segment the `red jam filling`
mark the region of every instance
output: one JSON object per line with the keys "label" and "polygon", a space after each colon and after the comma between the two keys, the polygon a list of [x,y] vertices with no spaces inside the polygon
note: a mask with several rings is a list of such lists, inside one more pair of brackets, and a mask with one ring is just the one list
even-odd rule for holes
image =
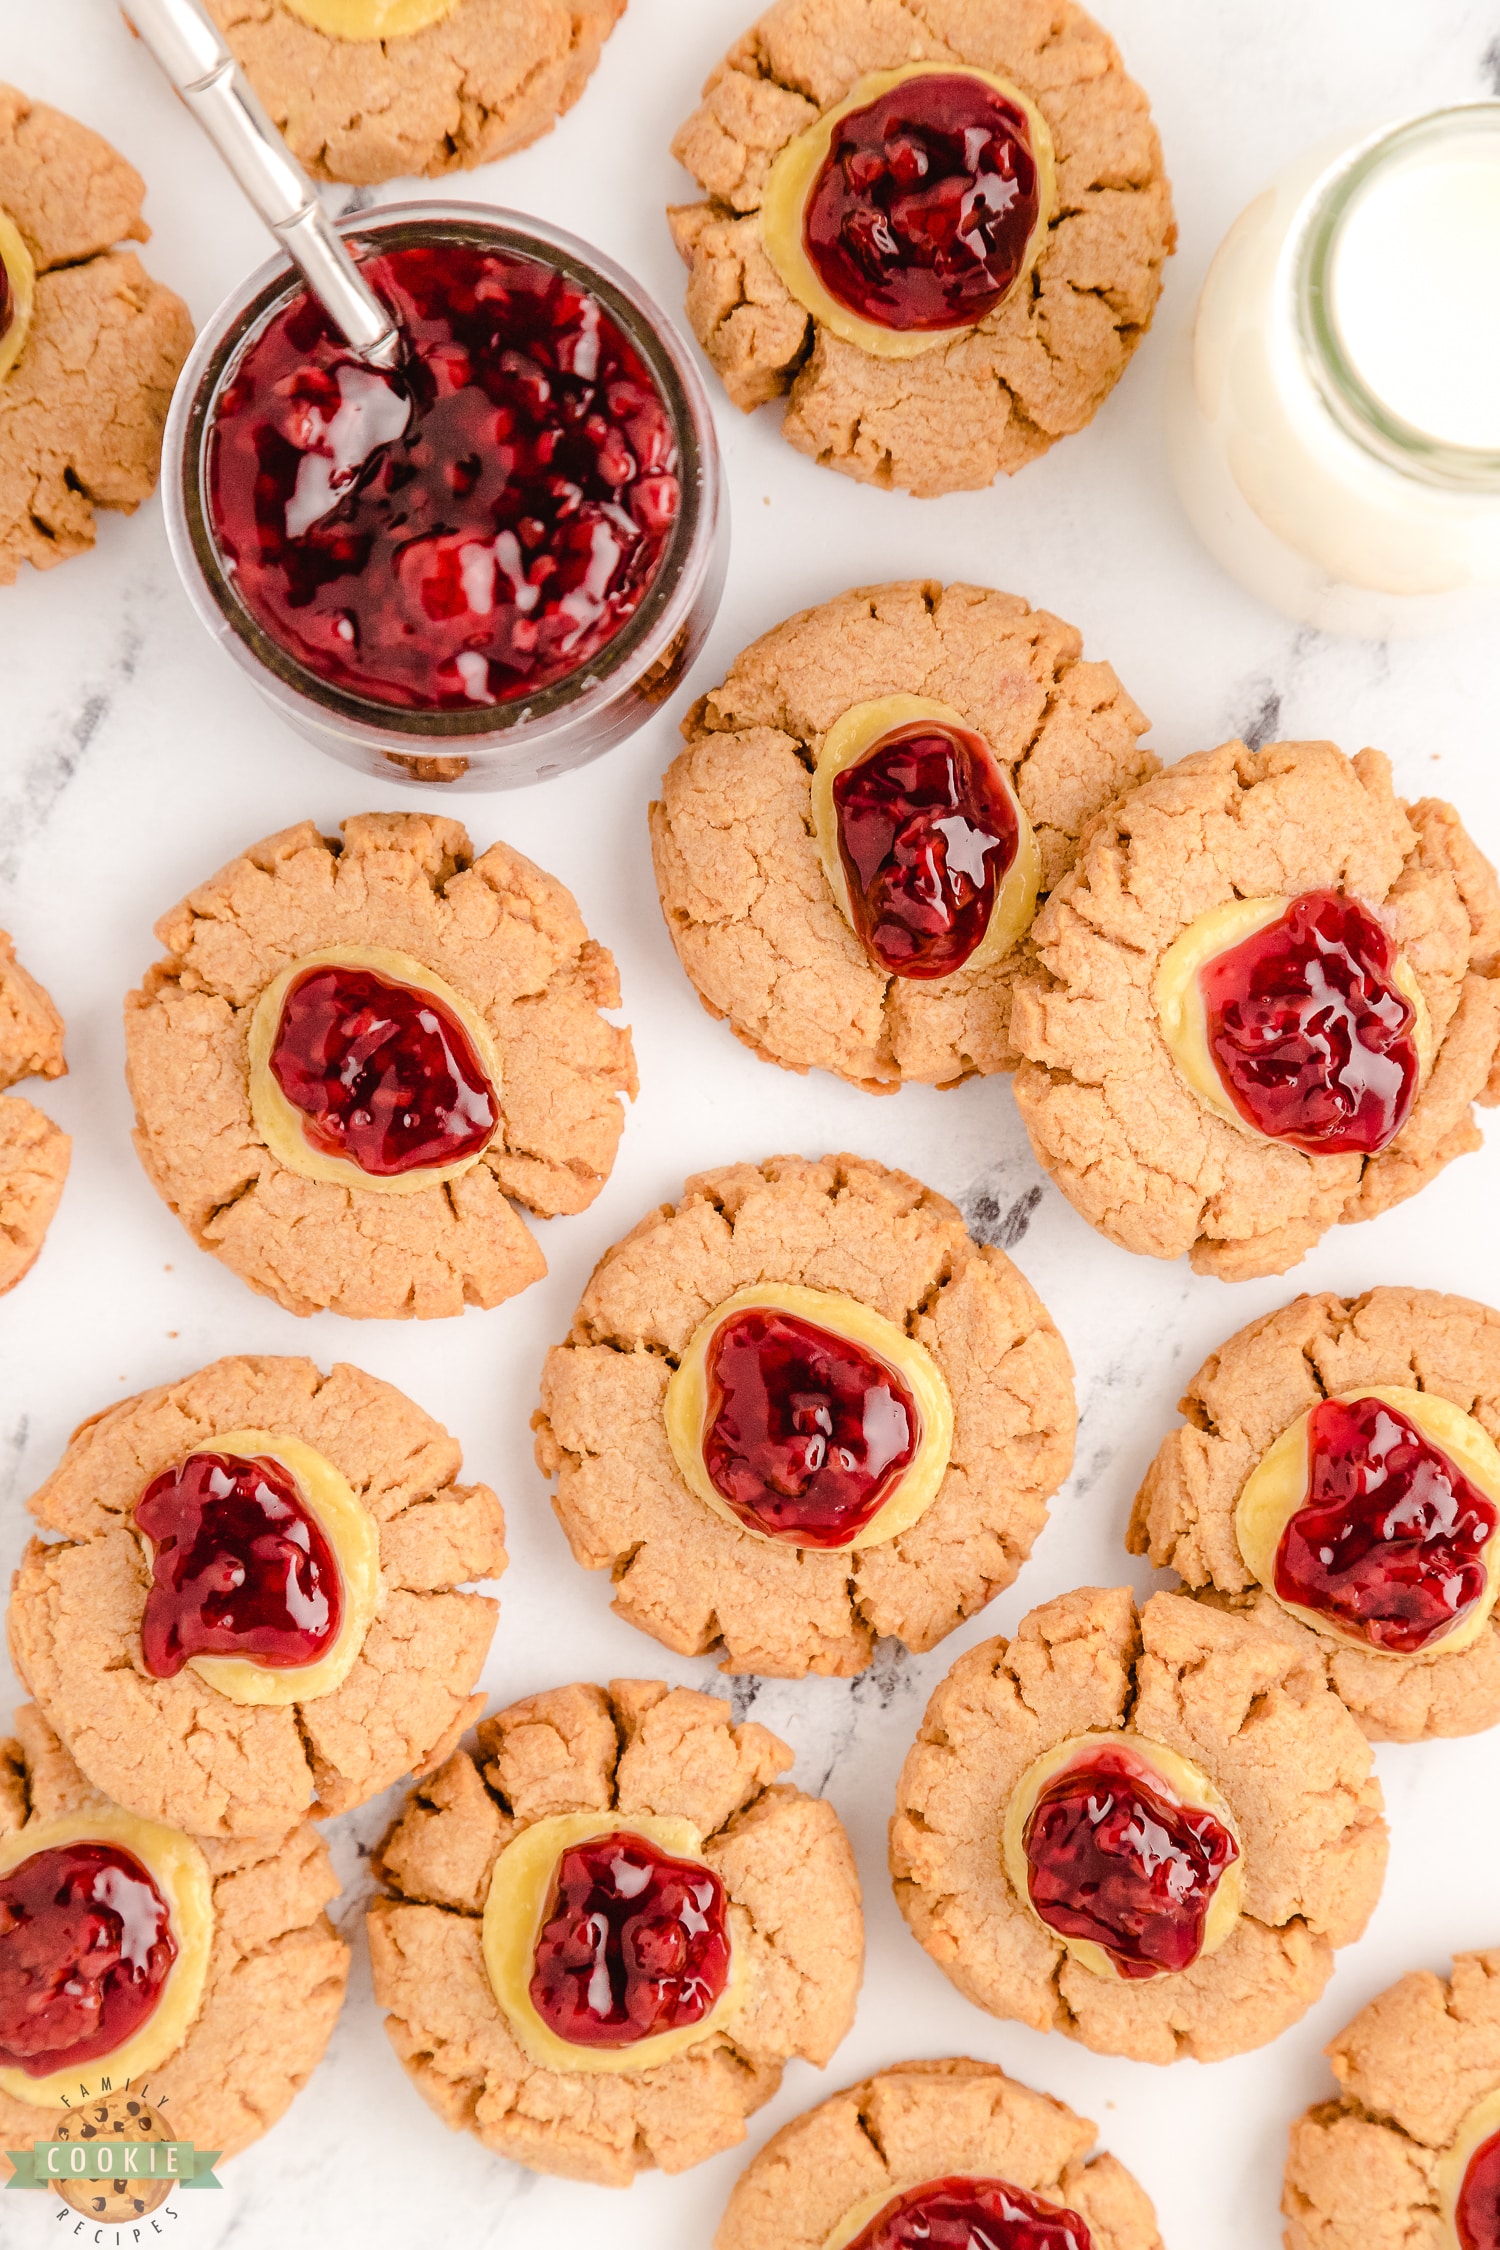
{"label": "red jam filling", "polygon": [[559,1857],[535,1947],[529,1994],[540,2018],[556,2035],[578,2046],[615,2049],[703,2021],[725,1990],[731,1965],[726,1896],[720,1877],[701,1863],[674,1858],[638,1834],[623,1829],[566,1849]]}
{"label": "red jam filling", "polygon": [[1206,1919],[1218,1880],[1239,1854],[1234,1837],[1211,1812],[1182,1805],[1123,1751],[1104,1750],[1062,1771],[1042,1788],[1023,1835],[1031,1901],[1042,1922],[1063,1936],[1091,1940],[1103,1948],[1123,1978],[1137,1980],[1190,1967],[1201,1952]]}
{"label": "red jam filling", "polygon": [[1092,2250],[1092,2235],[1081,2217],[1067,2208],[1051,2204],[1003,2180],[954,2175],[919,2185],[893,2197],[853,2239],[847,2250]]}
{"label": "red jam filling", "polygon": [[304,1137],[318,1153],[351,1161],[371,1177],[387,1178],[472,1157],[487,1145],[500,1119],[495,1094],[470,1037],[457,1017],[432,992],[387,978],[368,968],[324,964],[294,978],[285,996],[268,1064],[279,1088],[300,1115]]}
{"label": "red jam filling", "polygon": [[788,1313],[769,1308],[738,1311],[719,1325],[707,1352],[707,1406],[701,1445],[709,1480],[736,1516],[751,1528],[801,1546],[828,1549],[841,1547],[873,1520],[915,1457],[921,1437],[920,1415],[913,1395],[889,1364],[845,1336]]}
{"label": "red jam filling", "polygon": [[986,934],[998,891],[1016,857],[1020,838],[1015,806],[981,738],[961,730],[920,720],[894,730],[834,778],[833,789],[839,848],[855,930],[875,963],[891,974],[920,980],[947,976],[967,962]]}
{"label": "red jam filling", "polygon": [[0,256],[0,342],[4,339],[13,322],[15,308],[14,293],[9,272]]}
{"label": "red jam filling", "polygon": [[1376,1153],[1389,1145],[1406,1121],[1415,1098],[1419,1066],[1413,1004],[1394,982],[1396,950],[1388,931],[1368,909],[1339,893],[1327,891],[1302,894],[1274,921],[1208,962],[1199,973],[1210,1051],[1229,1100],[1246,1121],[1267,1136],[1312,1153]]}
{"label": "red jam filling", "polygon": [[1496,2133],[1479,2147],[1469,2161],[1455,2207],[1455,2227],[1461,2250],[1500,2250],[1500,2133]]}
{"label": "red jam filling", "polygon": [[676,443],[663,400],[642,358],[594,297],[540,261],[451,242],[403,247],[365,259],[363,273],[400,321],[409,357],[394,376],[355,363],[318,305],[302,292],[249,343],[217,405],[208,458],[210,518],[242,602],[272,640],[309,671],[343,691],[388,706],[433,711],[504,702],[552,687],[596,656],[635,612],[655,576],[680,499]]}
{"label": "red jam filling", "polygon": [[82,1842],[41,1849],[0,1877],[0,2062],[35,2079],[107,2057],[137,2032],[153,2012],[179,1949],[170,1929],[170,1908],[149,1872],[133,1854],[111,1843]]}
{"label": "red jam filling", "polygon": [[1383,1400],[1362,1398],[1351,1401],[1326,1400],[1312,1410],[1307,1423],[1309,1467],[1307,1497],[1285,1525],[1276,1553],[1273,1579],[1280,1598],[1334,1619],[1379,1650],[1415,1654],[1458,1625],[1485,1596],[1488,1576],[1484,1553],[1500,1521],[1496,1506],[1406,1414]]}
{"label": "red jam filling", "polygon": [[140,1628],[146,1670],[155,1678],[173,1678],[190,1658],[200,1655],[232,1656],[273,1668],[303,1667],[322,1656],[337,1637],[344,1609],[341,1582],[334,1552],[287,1469],[270,1457],[243,1458],[200,1451],[154,1479],[135,1506],[134,1525],[152,1544],[152,1577]]}
{"label": "red jam filling", "polygon": [[937,331],[974,325],[998,305],[1016,282],[1040,214],[1041,183],[1025,110],[977,77],[956,73],[918,73],[840,120],[807,201],[803,221],[803,246],[823,285],[837,301],[862,318],[895,331]]}

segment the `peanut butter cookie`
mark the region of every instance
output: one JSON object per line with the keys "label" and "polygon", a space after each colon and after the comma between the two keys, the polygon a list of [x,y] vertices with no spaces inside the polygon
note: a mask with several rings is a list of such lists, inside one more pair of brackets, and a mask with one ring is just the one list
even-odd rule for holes
{"label": "peanut butter cookie", "polygon": [[1454,1157],[1480,1145],[1471,1105],[1500,1099],[1500,886],[1451,807],[1434,799],[1407,806],[1394,797],[1388,761],[1371,749],[1349,758],[1328,742],[1278,742],[1255,752],[1233,741],[1162,772],[1101,814],[1032,928],[1040,969],[1017,980],[1011,1034],[1023,1057],[1015,1093],[1037,1156],[1084,1218],[1124,1248],[1170,1259],[1187,1252],[1195,1269],[1229,1280],[1279,1273],[1297,1262],[1332,1224],[1372,1218],[1416,1192]]}
{"label": "peanut butter cookie", "polygon": [[376,1862],[391,1892],[367,1916],[374,1982],[392,2044],[425,2100],[454,2128],[469,2128],[491,2150],[540,2171],[621,2187],[647,2166],[677,2173],[744,2139],[745,2118],[771,2098],[792,2055],[825,2064],[851,2024],[863,1959],[859,1880],[846,1836],[830,1804],[779,1781],[793,1754],[760,1725],[733,1725],[727,1701],[639,1680],[559,1688],[527,1698],[479,1725],[477,1752],[458,1751],[413,1793]]}
{"label": "peanut butter cookie", "polygon": [[986,486],[1092,420],[1150,323],[1175,235],[1171,198],[1148,105],[1103,29],[1067,0],[777,0],[709,76],[702,104],[672,144],[705,196],[668,214],[689,274],[687,316],[735,404],[748,411],[786,392],[783,434],[799,450],[860,480],[925,495]]}
{"label": "peanut butter cookie", "polygon": [[390,1385],[343,1364],[326,1376],[303,1358],[225,1358],[184,1379],[111,1407],[84,1424],[29,1506],[48,1537],[31,1541],[15,1580],[8,1625],[15,1667],[87,1779],[129,1810],[209,1838],[281,1833],[307,1812],[342,1813],[443,1756],[483,1703],[472,1693],[491,1641],[497,1603],[456,1587],[505,1569],[501,1507],[488,1487],[459,1485],[460,1448],[443,1428]]}
{"label": "peanut butter cookie", "polygon": [[585,1210],[609,1175],[623,1123],[621,1095],[637,1090],[631,1040],[599,1013],[620,1003],[613,957],[589,938],[568,890],[502,843],[475,858],[464,827],[445,817],[361,814],[344,823],[342,846],[305,822],[254,845],[161,919],[156,934],[169,951],[126,1002],[127,1070],[137,1113],[136,1147],[149,1177],[200,1246],[296,1314],[327,1308],[358,1318],[441,1317],[503,1302],[546,1272],[544,1255],[509,1199],[545,1217]]}
{"label": "peanut butter cookie", "polygon": [[1372,2245],[1455,2246],[1478,2250],[1500,2239],[1500,1949],[1457,1955],[1448,1981],[1427,1970],[1410,1973],[1367,2005],[1326,2049],[1341,2089],[1338,2097],[1311,2107],[1292,2127],[1282,2203],[1286,2250],[1371,2250]]}
{"label": "peanut butter cookie", "polygon": [[1314,2003],[1332,1971],[1334,1950],[1361,1935],[1383,1883],[1388,1841],[1370,1749],[1313,1659],[1250,1619],[1223,1615],[1183,1595],[1157,1594],[1139,1609],[1127,1589],[1081,1589],[1032,1611],[1009,1642],[996,1638],[961,1657],[935,1693],[900,1778],[889,1849],[897,1901],[918,1940],[964,1995],[993,2014],[1068,2035],[1095,2051],[1164,2064],[1186,2054],[1207,2061],[1247,2052],[1276,2037]]}
{"label": "peanut butter cookie", "polygon": [[134,254],[113,245],[149,238],[141,213],[145,183],[101,137],[61,112],[0,83],[0,586],[13,582],[23,561],[44,569],[94,545],[96,506],[131,512],[156,488],[165,420],[174,384],[193,341],[192,321],[181,298],[149,277]]}
{"label": "peanut butter cookie", "polygon": [[502,157],[542,137],[580,96],[627,0],[205,0],[294,154],[316,177],[368,185],[407,175],[436,177]]}
{"label": "peanut butter cookie", "polygon": [[1494,1613],[1500,1566],[1500,1314],[1478,1303],[1432,1291],[1384,1287],[1349,1301],[1330,1294],[1302,1297],[1232,1336],[1194,1375],[1180,1404],[1187,1424],[1165,1438],[1136,1498],[1127,1544],[1213,1600],[1284,1634],[1325,1667],[1330,1683],[1372,1739],[1412,1740],[1477,1732],[1500,1723],[1500,1628]]}
{"label": "peanut butter cookie", "polygon": [[[37,1710],[25,1706],[15,1716],[16,1739],[0,1743],[0,1971],[0,2138],[12,2148],[50,2135],[64,2107],[101,2086],[132,2084],[165,2109],[172,2134],[230,2157],[258,2139],[281,2116],[323,2055],[343,2001],[350,1951],[323,1911],[339,1891],[323,1841],[307,1823],[274,1840],[205,1841],[127,1812],[90,1786]],[[125,1915],[134,1974],[121,1974],[119,1949]],[[36,1988],[40,1961],[52,1995],[39,2010]],[[83,1970],[64,1982],[70,1962]]]}
{"label": "peanut butter cookie", "polygon": [[655,1209],[598,1264],[566,1341],[548,1354],[536,1427],[538,1464],[560,1480],[554,1506],[579,1563],[612,1572],[615,1610],[681,1655],[723,1648],[723,1669],[789,1677],[862,1672],[881,1634],[927,1650],[1014,1579],[1071,1464],[1076,1412],[1067,1350],[1035,1292],[999,1249],[973,1243],[953,1205],[909,1177],[856,1156],[741,1164],[690,1179],[680,1204]]}
{"label": "peanut butter cookie", "polygon": [[[0,1296],[16,1285],[34,1264],[63,1192],[70,1161],[71,1139],[47,1115],[19,1096],[0,1097]],[[0,930],[0,1089],[32,1074],[54,1079],[67,1073],[63,1050],[64,1025],[48,994],[16,961],[11,938]]]}
{"label": "peanut butter cookie", "polygon": [[714,2240],[714,2250],[885,2250],[924,2241],[1044,2242],[1054,2250],[1161,2250],[1151,2202],[1129,2173],[1109,2153],[1093,2152],[1096,2128],[1058,2101],[1009,2078],[995,2064],[956,2058],[899,2063],[819,2104],[777,2132],[743,2171]]}
{"label": "peanut butter cookie", "polygon": [[1013,1068],[1009,1003],[1035,905],[1071,865],[1081,827],[1104,804],[1157,769],[1138,739],[1148,724],[1106,664],[1083,661],[1079,632],[1018,598],[979,587],[916,581],[855,590],[789,619],[749,646],[682,724],[687,746],[667,772],[650,820],[657,881],[669,933],[705,1007],[763,1057],[792,1069],[825,1068],[875,1092]]}

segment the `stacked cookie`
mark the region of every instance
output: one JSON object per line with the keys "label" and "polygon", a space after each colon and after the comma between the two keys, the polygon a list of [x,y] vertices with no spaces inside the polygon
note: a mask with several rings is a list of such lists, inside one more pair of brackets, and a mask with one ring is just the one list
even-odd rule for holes
{"label": "stacked cookie", "polygon": [[[238,1357],[109,1408],[84,1424],[30,1505],[40,1527],[16,1574],[7,1621],[14,1665],[35,1701],[17,1720],[0,1853],[0,2102],[19,2142],[59,2106],[140,2080],[200,2142],[231,2155],[271,2124],[322,2055],[341,2001],[350,1950],[322,1910],[338,1889],[312,1819],[355,1809],[405,1775],[440,1770],[485,1700],[474,1691],[494,1630],[496,1602],[465,1587],[504,1571],[503,1514],[488,1487],[460,1483],[461,1453],[446,1431],[392,1386],[345,1365],[325,1375],[306,1359]],[[502,846],[476,859],[458,823],[365,815],[335,845],[306,824],[251,848],[162,922],[168,953],[126,1010],[145,1168],[202,1243],[291,1309],[431,1316],[502,1299],[545,1269],[510,1196],[548,1213],[584,1207],[607,1177],[633,1072],[629,1039],[599,1013],[618,998],[613,967],[560,885]],[[14,1072],[62,1069],[60,1020],[5,947],[4,1050]],[[7,1183],[18,1258],[34,1254],[44,1220],[41,1161]]]}
{"label": "stacked cookie", "polygon": [[872,1090],[1008,1073],[1036,1157],[1082,1216],[1119,1245],[1231,1280],[1284,1272],[1334,1224],[1377,1217],[1479,1143],[1472,1107],[1500,1099],[1500,883],[1447,804],[1397,800],[1386,759],[1369,749],[1350,759],[1329,742],[1229,743],[1161,772],[1137,740],[1147,724],[1107,665],[1083,661],[1077,632],[1010,595],[924,583],[859,589],[792,618],[752,645],[690,713],[650,823],[661,906],[676,949],[706,1008],[766,1058],[796,1070],[823,1067]]}
{"label": "stacked cookie", "polygon": [[133,512],[156,488],[167,405],[192,341],[192,323],[182,299],[148,275],[133,251],[116,245],[146,241],[143,179],[103,138],[63,113],[0,83],[0,587],[13,582],[23,561],[44,570],[93,545],[95,506]]}
{"label": "stacked cookie", "polygon": [[344,1366],[325,1376],[307,1360],[240,1357],[107,1409],[84,1424],[31,1506],[42,1528],[17,1573],[8,1618],[12,1658],[35,1703],[16,1716],[0,1817],[0,2109],[12,2147],[41,2134],[48,2113],[124,2081],[146,2083],[190,2139],[232,2155],[272,2124],[321,2058],[342,2000],[350,1949],[323,1912],[339,1887],[310,1816],[355,1808],[410,1769],[441,1761],[483,1701],[471,1694],[494,1628],[495,1602],[456,1584],[504,1570],[502,1512],[488,1488],[459,1484],[460,1452],[444,1430],[391,1386]]}
{"label": "stacked cookie", "polygon": [[[18,1095],[0,1095],[0,1296],[16,1286],[34,1265],[62,1195],[70,1162],[71,1140],[46,1114]],[[63,1021],[46,991],[19,965],[10,938],[0,930],[0,1089],[32,1075],[52,1079],[65,1074]]]}

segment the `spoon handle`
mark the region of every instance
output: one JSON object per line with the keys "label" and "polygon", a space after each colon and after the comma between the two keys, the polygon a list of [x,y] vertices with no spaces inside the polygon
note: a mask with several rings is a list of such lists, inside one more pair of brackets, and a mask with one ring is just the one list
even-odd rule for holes
{"label": "spoon handle", "polygon": [[309,179],[290,152],[220,34],[193,0],[123,0],[124,11],[228,166],[252,204],[301,271],[310,287],[359,359],[388,369],[400,356],[401,334],[389,311],[369,287],[316,196]]}

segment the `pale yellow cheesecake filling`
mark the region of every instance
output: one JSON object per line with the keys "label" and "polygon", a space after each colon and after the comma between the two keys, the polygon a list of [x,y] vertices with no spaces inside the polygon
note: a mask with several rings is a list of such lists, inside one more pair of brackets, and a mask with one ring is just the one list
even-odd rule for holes
{"label": "pale yellow cheesecake filling", "polygon": [[843,340],[878,357],[897,360],[916,357],[968,333],[979,323],[938,330],[895,330],[861,316],[830,294],[806,251],[803,230],[807,201],[828,157],[836,128],[848,114],[865,108],[902,83],[921,74],[968,77],[981,82],[1024,111],[1037,168],[1038,214],[1023,262],[1003,303],[1021,286],[1039,254],[1057,204],[1055,155],[1049,127],[1035,103],[1011,82],[996,74],[956,62],[919,62],[861,77],[844,99],[830,108],[780,152],[772,164],[761,208],[761,234],[768,257],[793,297],[823,326]]}
{"label": "pale yellow cheesecake filling", "polygon": [[[925,721],[977,737],[978,733],[953,707],[926,697],[898,694],[857,704],[841,715],[823,738],[812,780],[812,805],[816,838],[825,874],[840,912],[857,936],[841,854],[834,784],[840,773],[859,763],[892,732]],[[1015,814],[1018,836],[1016,855],[996,891],[984,937],[956,974],[967,974],[1001,961],[1028,929],[1034,916],[1042,869],[1037,838],[1003,765],[991,758],[994,776]]]}
{"label": "pale yellow cheesecake filling", "polygon": [[14,2067],[0,2067],[0,2091],[39,2109],[55,2109],[108,2079],[115,2088],[160,2066],[182,2045],[200,2007],[213,1938],[214,1918],[211,1880],[203,1852],[194,1838],[165,1825],[110,1806],[32,1823],[0,1841],[0,1875],[8,1874],[41,1851],[86,1843],[109,1844],[133,1854],[152,1879],[168,1907],[177,1954],[168,1971],[151,2014],[138,2030],[109,2055],[36,2078]]}
{"label": "pale yellow cheesecake filling", "polygon": [[839,1548],[818,1547],[819,1552],[847,1552],[884,1543],[913,1527],[935,1499],[948,1466],[953,1440],[953,1404],[946,1380],[927,1348],[882,1314],[847,1295],[790,1284],[754,1284],[736,1292],[713,1310],[693,1333],[667,1386],[664,1403],[665,1428],[678,1469],[692,1492],[716,1514],[747,1535],[781,1547],[798,1545],[796,1541],[775,1537],[742,1520],[715,1488],[703,1458],[703,1439],[709,1404],[708,1352],[718,1329],[738,1312],[759,1309],[779,1310],[848,1340],[886,1364],[909,1390],[917,1407],[919,1434],[916,1453],[876,1515]]}
{"label": "pale yellow cheesecake filling", "polygon": [[535,1948],[545,1920],[555,1868],[565,1850],[615,1832],[641,1837],[672,1858],[707,1865],[698,1828],[682,1816],[586,1812],[546,1816],[527,1827],[502,1850],[494,1868],[483,1914],[482,1947],[488,1979],[497,2001],[528,2059],[540,2067],[572,2073],[634,2073],[652,2069],[711,2038],[731,2021],[745,2001],[747,1981],[742,1911],[729,1908],[730,1968],[724,1991],[701,2020],[615,2048],[584,2046],[564,2039],[541,2018],[530,1997]]}
{"label": "pale yellow cheesecake filling", "polygon": [[[283,1706],[328,1696],[343,1684],[354,1664],[382,1602],[378,1528],[340,1471],[321,1453],[295,1436],[256,1429],[239,1429],[204,1441],[192,1451],[248,1459],[268,1456],[280,1463],[296,1484],[302,1502],[321,1529],[336,1559],[341,1584],[342,1616],[336,1639],[319,1658],[300,1666],[268,1666],[252,1658],[200,1653],[190,1658],[189,1665],[208,1685],[240,1705]],[[149,1568],[153,1543],[139,1533]]]}
{"label": "pale yellow cheesecake filling", "polygon": [[[1096,1731],[1068,1738],[1041,1755],[1020,1778],[1007,1806],[1001,1841],[1003,1861],[1013,1889],[1037,1925],[1095,1975],[1107,1980],[1127,1981],[1107,1950],[1095,1941],[1055,1930],[1038,1915],[1032,1902],[1025,1842],[1027,1829],[1041,1793],[1055,1779],[1073,1766],[1087,1766],[1103,1752],[1124,1753],[1139,1765],[1146,1780],[1170,1802],[1211,1813],[1240,1846],[1239,1826],[1220,1792],[1196,1764],[1182,1754],[1130,1731]],[[1244,1874],[1243,1845],[1237,1857],[1224,1869],[1215,1886],[1205,1918],[1199,1960],[1216,1951],[1226,1942],[1241,1917]]]}

